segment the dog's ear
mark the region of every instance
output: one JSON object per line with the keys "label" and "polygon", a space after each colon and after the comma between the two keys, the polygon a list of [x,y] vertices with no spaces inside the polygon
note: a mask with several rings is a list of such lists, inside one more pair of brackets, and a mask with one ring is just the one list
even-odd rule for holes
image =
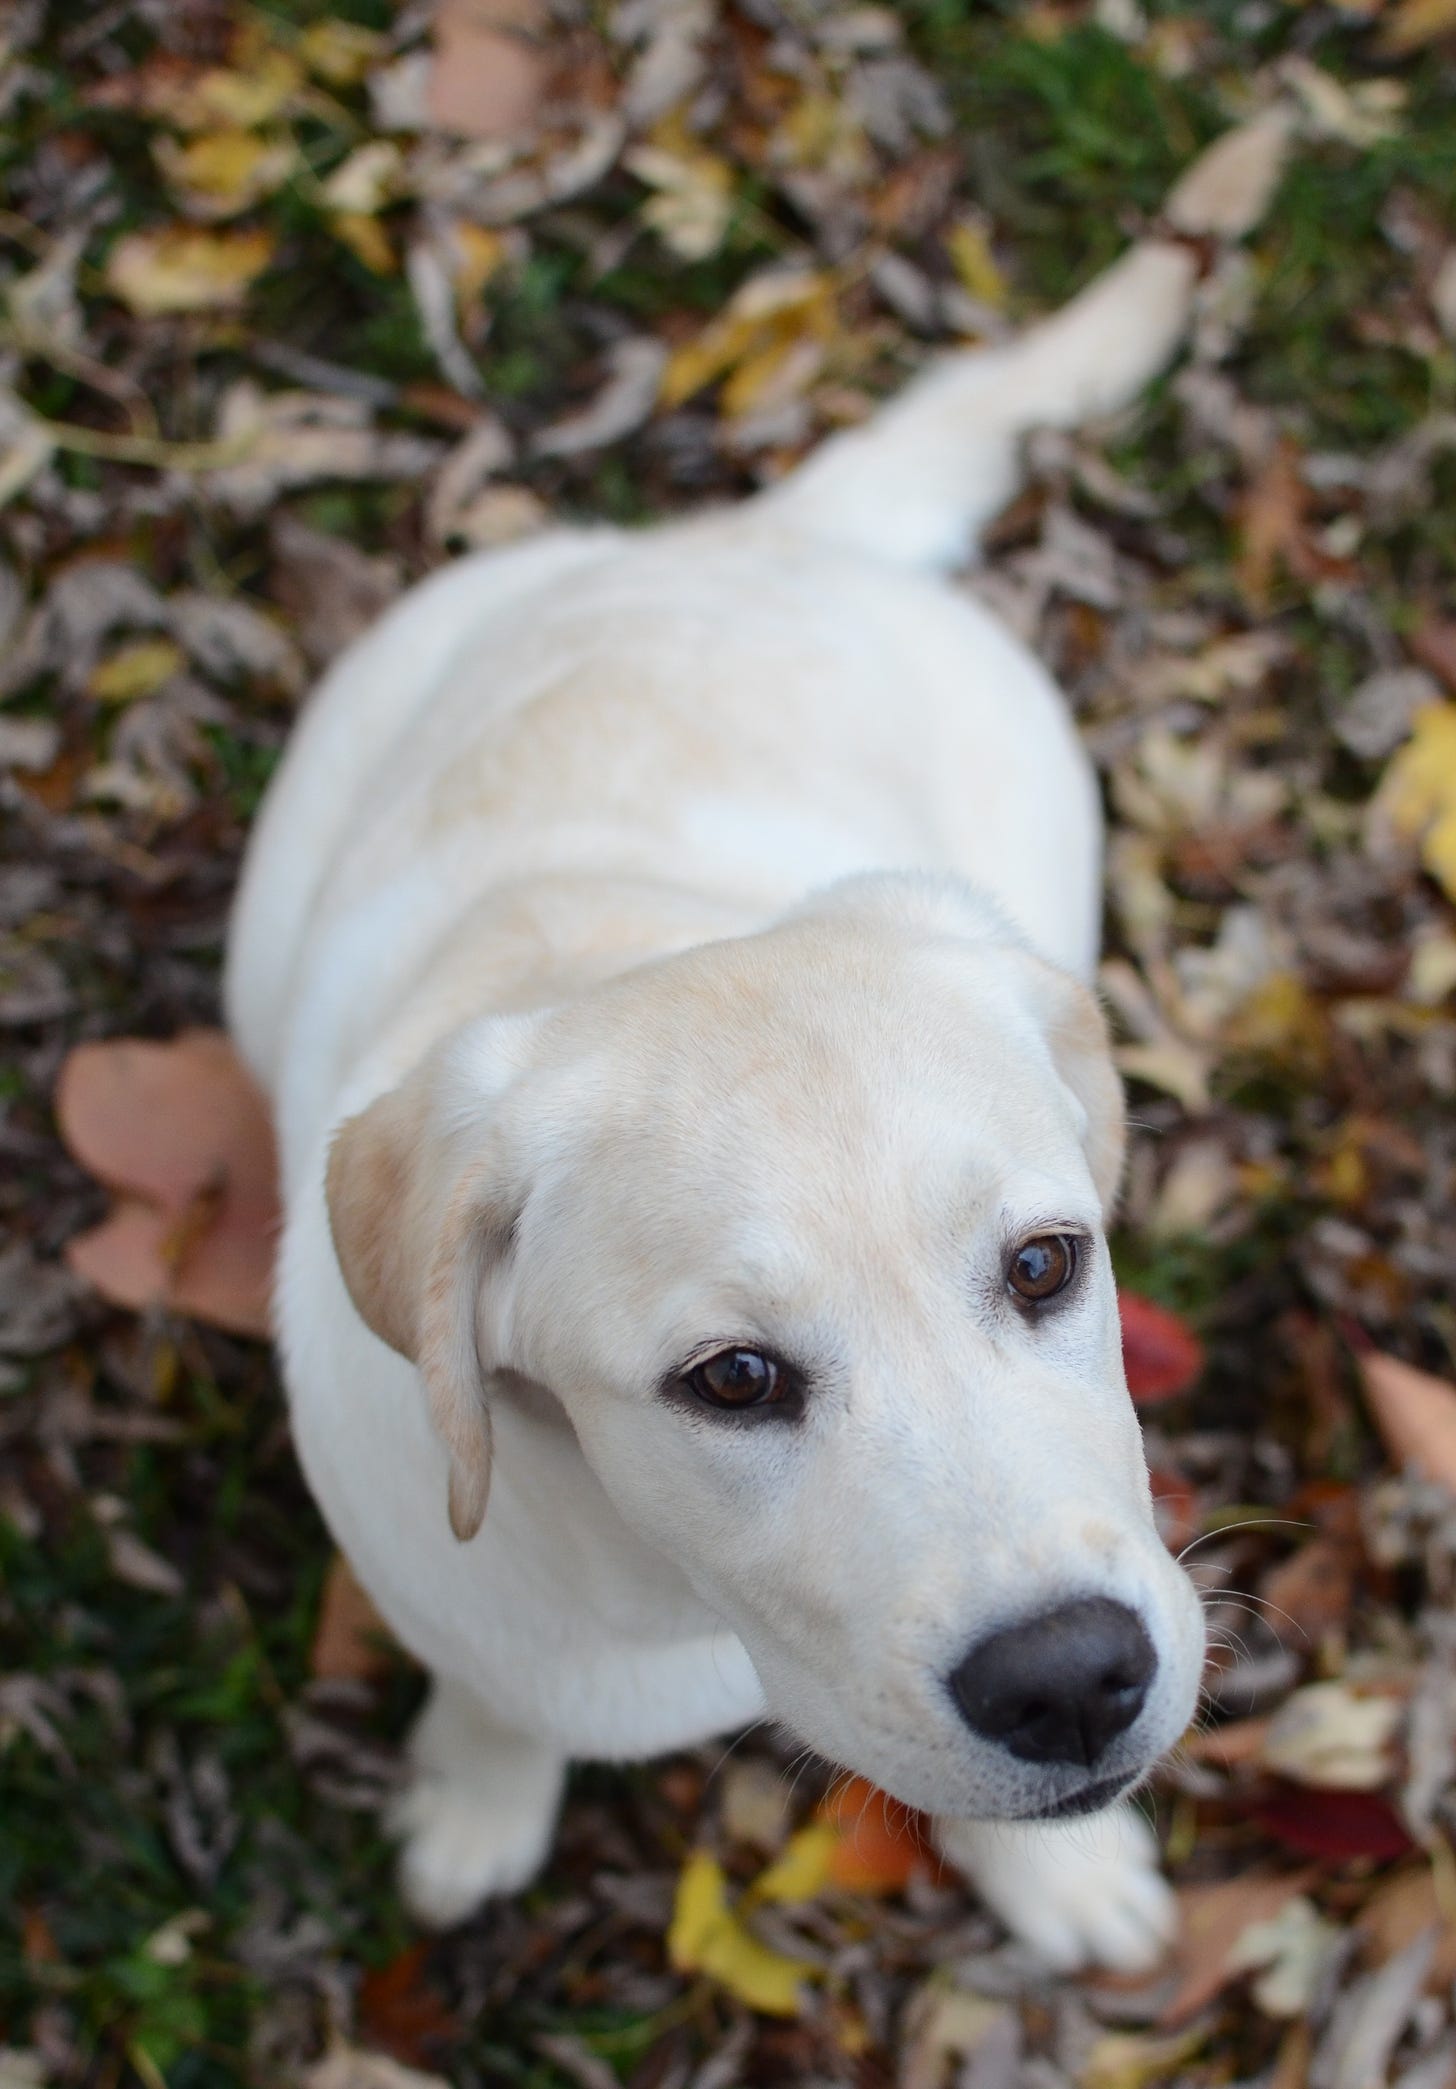
{"label": "dog's ear", "polygon": [[1059,1076],[1074,1098],[1083,1119],[1082,1143],[1105,1216],[1110,1217],[1120,1188],[1126,1150],[1126,1106],[1122,1082],[1114,1064],[1106,1020],[1096,996],[1075,977],[1050,964],[1035,958],[1026,960],[1032,969],[1034,1002]]}
{"label": "dog's ear", "polygon": [[[329,1223],[339,1264],[352,1301],[370,1330],[417,1366],[434,1427],[450,1455],[448,1511],[453,1532],[462,1541],[474,1536],[484,1516],[491,1470],[490,1378],[504,1360],[481,1355],[482,1297],[509,1255],[521,1194],[511,1189],[489,1128],[474,1105],[490,1102],[475,1081],[463,1094],[462,1056],[480,1064],[479,1051],[463,1056],[458,1042],[446,1052],[433,1052],[406,1080],[341,1125],[330,1147],[326,1183]],[[462,1119],[475,1120],[464,1160]]]}

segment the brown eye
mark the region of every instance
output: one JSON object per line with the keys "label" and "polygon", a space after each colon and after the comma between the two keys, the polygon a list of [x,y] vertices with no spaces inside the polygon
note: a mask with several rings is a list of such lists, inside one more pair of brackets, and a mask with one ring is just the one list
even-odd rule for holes
{"label": "brown eye", "polygon": [[729,1349],[705,1360],[687,1374],[687,1384],[696,1397],[713,1407],[740,1410],[771,1404],[783,1396],[785,1371],[774,1359],[750,1349]]}
{"label": "brown eye", "polygon": [[1013,1253],[1008,1269],[1008,1285],[1019,1298],[1034,1304],[1043,1303],[1063,1291],[1070,1282],[1077,1266],[1077,1243],[1074,1237],[1061,1234],[1044,1234],[1025,1240]]}

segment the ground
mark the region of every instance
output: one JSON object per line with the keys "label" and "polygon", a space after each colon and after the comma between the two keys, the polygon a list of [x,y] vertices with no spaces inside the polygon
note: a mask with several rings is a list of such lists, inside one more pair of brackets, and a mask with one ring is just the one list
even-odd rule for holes
{"label": "ground", "polygon": [[[1332,2089],[1452,2080],[1456,1517],[1438,1471],[1450,1453],[1456,1145],[1456,59],[1445,0],[1214,4],[626,0],[444,2],[432,75],[429,7],[376,0],[102,0],[86,9],[19,0],[4,17],[0,365],[0,1026],[0,2084],[391,2089],[415,2070],[450,2083],[692,2089],[1267,2082]],[[1183,1969],[1136,1991],[1042,1980],[950,1879],[759,1894],[757,1936],[813,1970],[781,2016],[745,2006],[743,1968],[665,1944],[676,1897],[739,1893],[812,1810],[825,1780],[760,1740],[638,1771],[582,1770],[541,1885],[436,1943],[402,1915],[381,1820],[418,1682],[399,1659],[341,1681],[312,1648],[330,1547],[300,1483],[267,1347],[172,1313],[111,1308],[62,1259],[107,1199],[58,1141],[51,1103],[63,1056],[80,1041],[215,1023],[221,939],[241,841],[310,676],[398,587],[465,545],[507,540],[557,513],[630,522],[751,487],[942,347],[995,334],[1057,303],[1149,222],[1180,167],[1223,126],[1277,100],[1294,119],[1289,169],[1247,250],[1216,261],[1190,357],[1117,427],[1032,444],[1030,479],[973,577],[1062,676],[1105,781],[1111,831],[1105,975],[1137,1127],[1117,1253],[1123,1283],[1175,1310],[1207,1349],[1197,1387],[1144,1413],[1172,1541],[1196,1540],[1218,1645],[1205,1724],[1148,1795],[1193,1939]]]}

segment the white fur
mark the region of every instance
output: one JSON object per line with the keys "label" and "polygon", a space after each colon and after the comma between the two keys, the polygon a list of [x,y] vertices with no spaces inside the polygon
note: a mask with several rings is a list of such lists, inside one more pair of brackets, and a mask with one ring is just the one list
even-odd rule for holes
{"label": "white fur", "polygon": [[[1020,1762],[960,1720],[945,1677],[983,1635],[1073,1597],[1111,1595],[1139,1613],[1159,1658],[1146,1707],[1109,1755],[1117,1775],[1140,1775],[1190,1716],[1203,1651],[1199,1606],[1155,1534],[1101,1225],[1117,1134],[1104,1044],[1084,993],[1096,957],[1100,822],[1090,770],[1047,673],[990,615],[934,577],[1008,492],[1021,429],[1120,405],[1167,357],[1187,316],[1195,265],[1183,246],[1149,241],[1021,345],[951,360],[863,430],[835,439],[784,484],[731,513],[640,534],[571,531],[453,566],[411,594],[332,669],[304,717],[254,836],[232,934],[226,996],[234,1035],[277,1109],[286,1206],[276,1311],[300,1457],[330,1525],[395,1633],[437,1677],[399,1819],[410,1900],[439,1921],[526,1880],[544,1857],[568,1759],[645,1757],[775,1714],[817,1747],[944,1818],[943,1838],[1007,1922],[1054,1964],[1145,1962],[1167,1939],[1171,1905],[1150,1842],[1118,1813],[1054,1826],[1027,1820],[1087,1781],[1065,1765]],[[324,1171],[338,1127],[396,1089],[419,1113],[393,1151],[403,1189],[372,1235],[453,1317],[421,1380],[354,1310],[331,1234]],[[790,1352],[814,1379],[801,1426],[721,1424],[662,1394],[663,1374],[720,1341]],[[1033,1324],[1007,1300],[1006,1244],[1052,1226],[1087,1234],[1088,1277],[1068,1307]],[[458,1543],[445,1517],[451,1457],[474,1475],[452,1503],[490,1498],[479,1533]],[[478,1190],[484,1212],[509,1203],[510,1235],[447,1230]]]}

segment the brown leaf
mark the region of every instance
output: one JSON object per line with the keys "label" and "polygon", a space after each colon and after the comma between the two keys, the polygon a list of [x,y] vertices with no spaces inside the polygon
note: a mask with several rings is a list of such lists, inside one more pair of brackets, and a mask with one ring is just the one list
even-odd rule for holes
{"label": "brown leaf", "polygon": [[56,1110],[62,1137],[76,1160],[119,1195],[110,1218],[67,1244],[67,1262],[112,1302],[138,1310],[157,1304],[242,1334],[266,1337],[274,1242],[278,1220],[273,1139],[265,1104],[222,1033],[198,1030],[164,1044],[132,1039],[84,1045],[69,1054],[57,1083]]}
{"label": "brown leaf", "polygon": [[1240,1938],[1251,1925],[1275,1918],[1294,1896],[1305,1891],[1317,1874],[1310,1868],[1291,1873],[1245,1875],[1215,1884],[1185,1887],[1179,1891],[1180,1933],[1175,1959],[1179,1979],[1158,2018],[1162,2028],[1173,2028],[1189,2020],[1219,1994],[1237,1972],[1231,1961]]}
{"label": "brown leaf", "polygon": [[370,1681],[386,1672],[390,1665],[388,1628],[356,1578],[345,1555],[336,1552],[326,1574],[310,1656],[310,1672],[315,1679],[335,1681]]}
{"label": "brown leaf", "polygon": [[1237,565],[1240,586],[1249,602],[1260,609],[1267,606],[1273,581],[1281,565],[1298,574],[1304,558],[1309,493],[1299,469],[1299,451],[1287,438],[1275,445],[1241,501],[1241,542]]}
{"label": "brown leaf", "polygon": [[1258,1591],[1268,1611],[1268,1622],[1276,1636],[1314,1648],[1331,1632],[1344,1627],[1352,1600],[1357,1552],[1349,1543],[1325,1535],[1312,1540],[1266,1575]]}
{"label": "brown leaf", "polygon": [[1371,1351],[1358,1359],[1368,1405],[1393,1463],[1401,1469],[1412,1465],[1418,1472],[1456,1492],[1456,1386],[1383,1353]]}
{"label": "brown leaf", "polygon": [[1456,1976],[1456,1924],[1442,1901],[1432,1869],[1425,1865],[1418,1869],[1400,1873],[1384,1881],[1365,1904],[1353,1925],[1365,1941],[1369,1958],[1373,1966],[1383,1965],[1434,1926],[1440,1933],[1426,1984],[1431,1991],[1447,1988]]}
{"label": "brown leaf", "polygon": [[425,2064],[440,2057],[441,2049],[457,2042],[461,2027],[436,1988],[426,1977],[433,1944],[427,1941],[408,1948],[385,1966],[368,1971],[360,1982],[357,2010],[359,2030],[393,2057],[407,2065]]}
{"label": "brown leaf", "polygon": [[435,129],[457,136],[480,139],[515,137],[531,130],[546,78],[546,60],[529,36],[540,25],[541,11],[529,0],[440,0],[434,19],[434,53],[426,94],[427,115]]}
{"label": "brown leaf", "polygon": [[1456,619],[1441,619],[1428,613],[1412,633],[1409,642],[1411,651],[1417,661],[1443,682],[1452,695],[1456,695]]}

